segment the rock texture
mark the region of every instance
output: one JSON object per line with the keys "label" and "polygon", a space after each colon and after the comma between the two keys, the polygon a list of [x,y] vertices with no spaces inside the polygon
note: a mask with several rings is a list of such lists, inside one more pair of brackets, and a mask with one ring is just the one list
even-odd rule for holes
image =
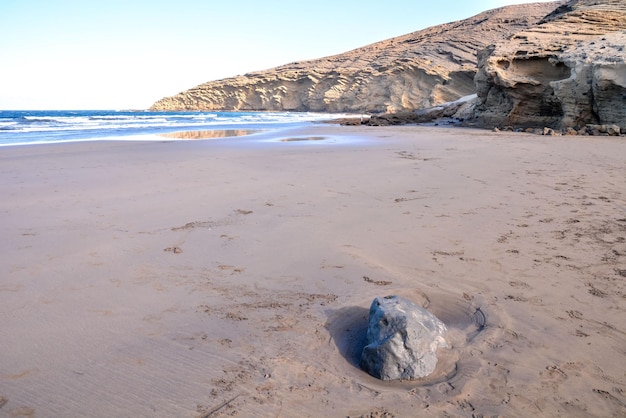
{"label": "rock texture", "polygon": [[478,52],[491,44],[533,25],[563,2],[511,6],[488,11],[468,19],[437,26],[363,47],[343,54],[309,61],[297,62],[268,70],[206,83],[173,96],[161,99],[152,106],[150,110],[200,110],[365,112],[369,113],[410,111],[430,107],[475,93],[474,81]]}
{"label": "rock texture", "polygon": [[479,54],[479,70],[475,79],[479,103],[476,108],[474,122],[480,126],[548,127],[558,129],[573,127],[583,128],[587,125],[618,125],[622,131],[626,130],[626,0],[572,0],[550,13],[536,25],[515,34],[510,39],[491,46]]}
{"label": "rock texture", "polygon": [[370,308],[367,336],[367,344],[363,351],[360,362],[360,367],[374,377],[384,380],[415,379],[427,376],[433,372],[437,364],[436,350],[440,347],[448,347],[444,337],[447,330],[446,326],[437,318],[425,309],[405,299],[395,296],[374,299]]}

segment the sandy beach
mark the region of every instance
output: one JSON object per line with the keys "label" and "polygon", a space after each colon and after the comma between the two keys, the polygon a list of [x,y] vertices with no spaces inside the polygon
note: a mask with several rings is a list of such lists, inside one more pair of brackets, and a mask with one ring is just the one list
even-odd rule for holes
{"label": "sandy beach", "polygon": [[[0,148],[0,417],[300,417],[521,416],[624,417],[626,411],[626,139],[603,137],[545,137],[526,134],[439,127],[345,127],[321,125],[273,135],[191,141],[165,139],[143,142],[103,141]],[[357,369],[371,299],[392,294],[402,295],[428,308],[448,325],[450,348],[441,350],[437,372],[425,381],[383,383]]]}

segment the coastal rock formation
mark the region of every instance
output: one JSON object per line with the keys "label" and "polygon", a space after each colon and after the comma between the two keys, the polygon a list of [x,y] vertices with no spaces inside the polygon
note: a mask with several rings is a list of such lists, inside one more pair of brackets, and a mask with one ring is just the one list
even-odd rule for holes
{"label": "coastal rock formation", "polygon": [[563,2],[520,5],[491,10],[468,19],[433,27],[373,44],[338,55],[314,60],[292,63],[271,69],[206,83],[173,96],[161,99],[152,106],[150,110],[182,110],[285,111],[360,112],[374,113],[408,111],[425,108],[456,100],[475,92],[474,79],[476,72],[477,52],[496,42],[533,25]]}
{"label": "coastal rock formation", "polygon": [[437,363],[436,350],[440,347],[448,347],[444,337],[447,330],[446,326],[430,312],[408,300],[395,296],[389,296],[382,298],[375,298],[370,307],[369,322],[367,333],[367,344],[363,350],[360,362],[361,368],[373,376],[383,380],[414,379],[427,376],[434,371]]}
{"label": "coastal rock formation", "polygon": [[583,128],[587,125],[618,125],[622,131],[626,130],[626,2],[622,0],[571,0],[553,11],[536,25],[515,34],[510,39],[489,47],[479,54],[479,70],[475,80],[479,100],[473,122],[479,126],[548,127],[558,129],[573,127]]}

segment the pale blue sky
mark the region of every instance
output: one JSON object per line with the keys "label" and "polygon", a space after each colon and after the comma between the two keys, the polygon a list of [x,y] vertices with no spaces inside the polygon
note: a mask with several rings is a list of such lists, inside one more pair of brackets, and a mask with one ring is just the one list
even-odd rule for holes
{"label": "pale blue sky", "polygon": [[509,4],[531,2],[520,0],[432,0],[426,1],[398,0],[385,6],[380,0],[324,0],[304,2],[293,0],[228,0],[224,1],[190,0],[165,1],[159,0],[1,0],[0,5],[0,109],[144,109],[163,96],[171,95],[204,82],[268,68],[295,61],[322,57],[343,52],[378,41],[412,32],[430,26],[469,17],[485,10]]}

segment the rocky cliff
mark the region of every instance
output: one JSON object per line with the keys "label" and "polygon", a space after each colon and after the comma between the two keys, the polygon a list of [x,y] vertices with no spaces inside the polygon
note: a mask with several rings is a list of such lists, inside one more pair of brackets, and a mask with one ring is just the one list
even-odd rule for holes
{"label": "rocky cliff", "polygon": [[553,128],[582,127],[589,124],[617,125],[626,131],[626,0],[571,0],[549,14],[536,25],[515,34],[509,39],[488,48],[479,54],[479,70],[475,80],[478,97],[474,123],[481,126],[549,127]]}
{"label": "rocky cliff", "polygon": [[357,112],[394,112],[415,110],[441,104],[474,93],[474,77],[476,73],[477,53],[492,44],[534,25],[564,2],[556,2],[511,6],[488,11],[465,20],[437,26],[363,47],[343,54],[309,61],[296,62],[268,70],[206,83],[173,96],[161,99],[152,106],[150,110],[221,110]]}

